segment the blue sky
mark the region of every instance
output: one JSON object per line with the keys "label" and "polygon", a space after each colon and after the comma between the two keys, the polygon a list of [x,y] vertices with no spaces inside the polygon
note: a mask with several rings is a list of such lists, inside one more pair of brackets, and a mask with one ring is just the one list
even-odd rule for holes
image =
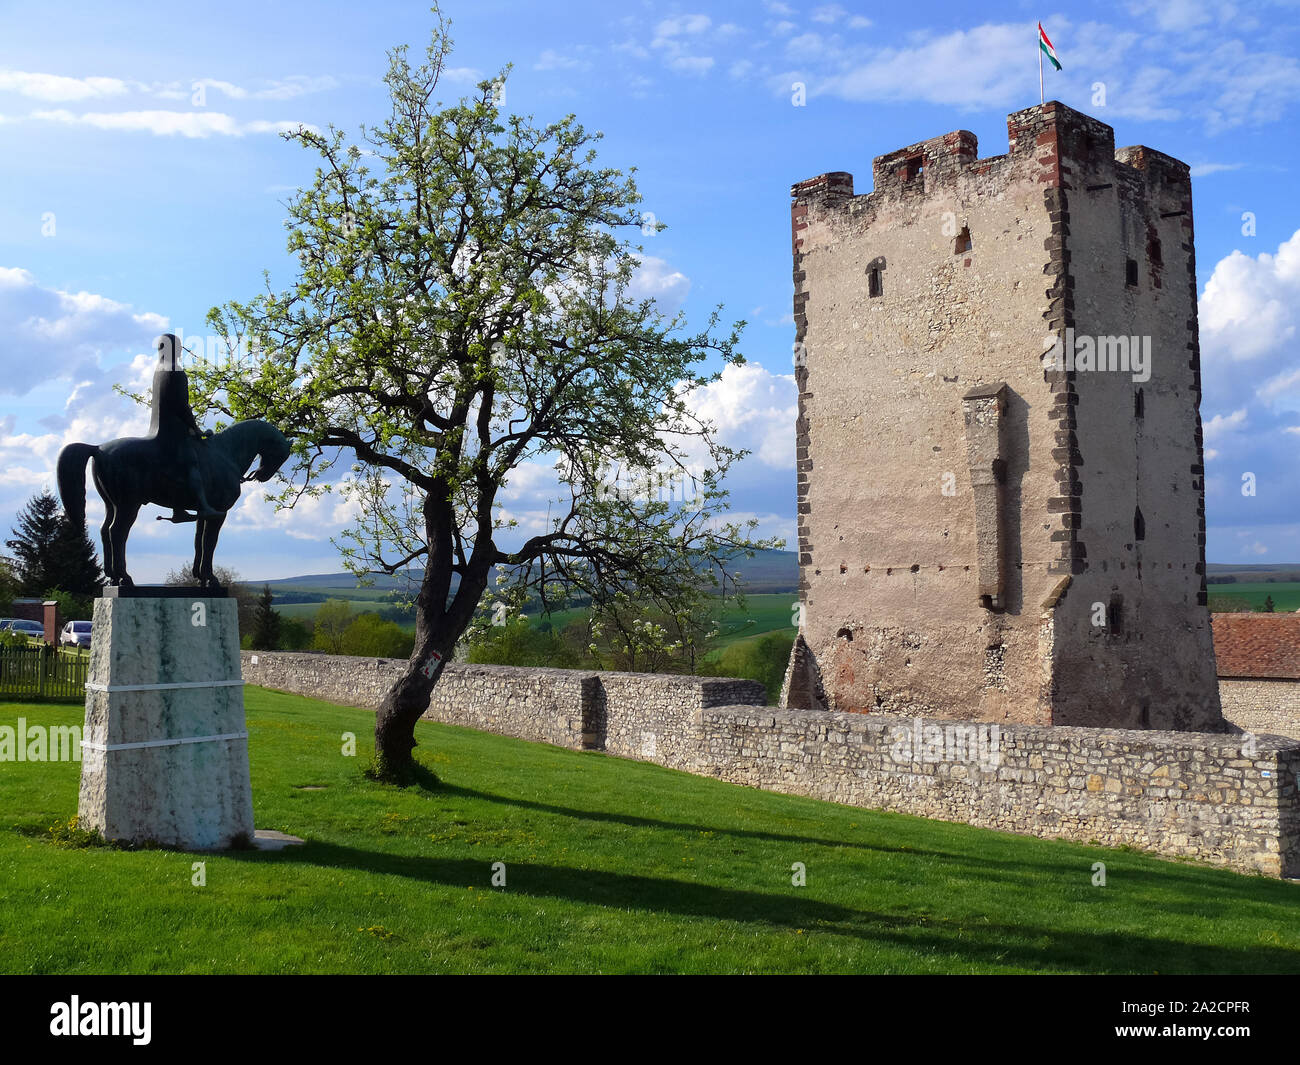
{"label": "blue sky", "polygon": [[[1111,123],[1119,145],[1146,143],[1193,165],[1204,370],[1209,560],[1223,562],[1300,562],[1300,206],[1296,204],[1300,101],[1300,4],[1282,3],[1147,2],[1031,5],[808,3],[520,3],[447,0],[455,47],[443,87],[450,100],[512,62],[505,107],[546,120],[571,112],[603,134],[602,163],[636,170],[646,209],[669,228],[647,239],[639,289],[700,323],[715,303],[750,323],[742,346],[750,365],[728,373],[701,401],[726,442],[755,451],[729,479],[735,512],[760,519],[762,533],[793,538],[794,494],[788,186],[827,170],[851,170],[867,192],[872,156],[961,127],[978,134],[982,156],[1006,151],[1005,114],[1038,101],[1035,19],[1042,18],[1065,68],[1047,72],[1047,94]],[[284,251],[283,200],[314,173],[312,156],[275,134],[299,123],[355,130],[385,114],[385,50],[403,42],[422,52],[433,21],[422,3],[229,3],[216,5],[0,2],[0,531],[7,535],[18,508],[52,479],[53,459],[64,442],[141,434],[148,413],[112,393],[114,382],[139,382],[152,364],[152,338],[164,328],[202,338],[209,307],[255,294],[267,269],[276,288],[289,284],[294,264]],[[253,580],[341,568],[332,540],[347,521],[347,504],[335,496],[280,516],[252,492],[230,518],[217,559]],[[136,580],[156,580],[188,556],[188,535],[144,511],[130,550]],[[533,468],[514,479],[508,504],[525,529],[544,519],[546,479]],[[1255,474],[1256,495],[1241,494],[1242,474]],[[792,104],[794,83],[806,85],[806,105]],[[90,522],[103,515],[91,492]]]}

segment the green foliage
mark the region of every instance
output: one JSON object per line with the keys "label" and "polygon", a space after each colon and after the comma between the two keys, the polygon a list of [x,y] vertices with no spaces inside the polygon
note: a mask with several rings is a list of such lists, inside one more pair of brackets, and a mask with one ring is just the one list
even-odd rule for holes
{"label": "green foliage", "polygon": [[348,624],[341,637],[342,654],[370,657],[408,658],[413,650],[414,637],[395,622],[382,619],[378,614],[368,612],[359,615]]}
{"label": "green foliage", "polygon": [[[357,519],[341,536],[345,567],[359,576],[423,566],[418,655],[449,654],[472,621],[496,565],[509,567],[511,581],[547,595],[557,585],[594,596],[627,593],[674,617],[682,611],[681,588],[698,582],[698,568],[777,543],[750,541],[755,526],[724,523],[726,470],[744,454],[725,447],[691,401],[730,364],[740,363],[740,321],[718,336],[719,311],[694,335],[632,293],[640,249],[619,234],[642,232],[641,198],[632,176],[596,163],[598,135],[570,116],[545,124],[501,110],[508,68],[450,107],[434,96],[452,43],[440,13],[423,63],[413,67],[403,46],[392,51],[386,79],[392,110],[355,143],[334,127],[285,134],[319,158],[315,182],[288,203],[289,251],[299,258],[300,274],[290,288],[213,309],[208,321],[236,349],[247,344],[263,357],[204,362],[190,371],[195,405],[236,419],[263,418],[283,429],[295,447],[277,498],[283,506],[336,488],[356,506]],[[504,549],[497,536],[518,524],[501,513],[499,493],[519,466],[554,461],[562,487],[547,529]],[[610,491],[610,468],[690,476],[690,498],[630,498]],[[403,711],[401,729],[380,729],[398,759],[416,717]],[[391,704],[414,707],[420,691]],[[317,631],[317,647],[337,640]]]}
{"label": "green foliage", "polygon": [[1271,595],[1267,595],[1265,599],[1262,610],[1269,613],[1275,612],[1275,604]]}
{"label": "green foliage", "polygon": [[466,658],[469,663],[564,668],[580,668],[585,664],[580,642],[585,627],[578,626],[577,633],[579,640],[567,639],[549,629],[545,631],[522,618],[513,618],[504,624],[492,627],[470,645]]}
{"label": "green foliage", "polygon": [[75,595],[57,588],[46,588],[42,594],[45,601],[54,601],[58,603],[59,616],[65,621],[74,620],[91,620],[93,613],[93,600],[89,597]]}
{"label": "green foliage", "polygon": [[731,677],[756,680],[764,684],[770,705],[778,704],[794,640],[794,636],[781,632],[771,632],[758,637],[736,642],[725,648],[712,659],[704,662],[700,670],[702,675]]}
{"label": "green foliage", "polygon": [[97,595],[104,582],[98,560],[84,526],[74,527],[60,511],[57,499],[46,490],[33,497],[21,513],[12,538],[5,543],[14,552],[17,581],[22,591],[30,595],[43,594],[50,588],[55,588],[86,600]]}
{"label": "green foliage", "polygon": [[312,629],[299,618],[289,617],[282,617],[280,627],[280,638],[279,647],[284,650],[295,651],[305,650],[312,646]]}
{"label": "green foliage", "polygon": [[254,613],[249,645],[250,649],[259,651],[276,649],[280,646],[281,626],[281,617],[273,608],[273,594],[268,585],[264,585],[263,592],[259,595]]}
{"label": "green foliage", "polygon": [[345,600],[331,599],[321,606],[314,616],[314,623],[312,645],[314,649],[333,654],[342,654],[344,635],[352,620],[350,605]]}
{"label": "green foliage", "polygon": [[1236,613],[1253,612],[1254,607],[1250,600],[1244,597],[1235,595],[1216,595],[1212,594],[1207,596],[1207,605],[1210,612]]}
{"label": "green foliage", "polygon": [[0,556],[0,613],[7,615],[12,611],[13,601],[21,596],[21,583],[19,579],[17,567],[11,559]]}

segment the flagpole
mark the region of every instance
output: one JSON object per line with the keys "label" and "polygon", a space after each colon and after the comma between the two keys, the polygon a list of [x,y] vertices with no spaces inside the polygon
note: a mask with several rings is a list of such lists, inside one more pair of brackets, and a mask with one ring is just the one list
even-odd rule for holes
{"label": "flagpole", "polygon": [[1043,55],[1041,40],[1041,21],[1038,25],[1039,35],[1039,39],[1036,41],[1038,57],[1038,68],[1040,88],[1040,107],[1044,102],[1043,71],[1042,55]]}

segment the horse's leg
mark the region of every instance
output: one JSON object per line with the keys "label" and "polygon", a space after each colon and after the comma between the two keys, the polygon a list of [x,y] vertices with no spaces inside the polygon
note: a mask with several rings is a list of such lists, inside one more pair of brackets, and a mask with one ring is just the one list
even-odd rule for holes
{"label": "horse's leg", "polygon": [[111,543],[113,548],[114,565],[118,574],[118,582],[121,586],[130,587],[134,584],[126,570],[125,555],[125,545],[128,534],[137,517],[141,504],[135,503],[129,505],[119,505],[114,508],[110,534]]}
{"label": "horse's leg", "polygon": [[225,520],[225,514],[221,513],[217,517],[201,522],[202,536],[202,554],[200,584],[209,587],[220,587],[214,574],[213,563],[214,553],[220,530]]}
{"label": "horse's leg", "polygon": [[110,495],[106,490],[96,460],[92,460],[91,472],[93,483],[104,504],[106,513],[104,521],[101,526],[101,535],[103,550],[103,572],[112,585],[117,585],[119,577],[118,568],[115,561],[111,536],[111,529],[116,508]]}
{"label": "horse's leg", "polygon": [[106,515],[101,527],[101,534],[104,558],[103,570],[113,586],[118,583],[119,576],[114,557],[111,533],[115,508],[109,499],[105,499]]}
{"label": "horse's leg", "polygon": [[203,549],[205,529],[208,520],[200,517],[195,524],[195,533],[194,542],[195,552],[191,572],[195,581],[201,585],[203,581],[202,571],[203,565]]}

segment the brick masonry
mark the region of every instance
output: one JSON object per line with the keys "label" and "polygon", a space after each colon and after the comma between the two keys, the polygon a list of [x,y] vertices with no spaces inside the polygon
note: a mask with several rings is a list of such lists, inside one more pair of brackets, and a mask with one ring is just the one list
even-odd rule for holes
{"label": "brick masonry", "polygon": [[[1272,876],[1300,877],[1300,742],[1279,737],[990,723],[765,708],[763,688],[756,682],[668,675],[624,674],[452,664],[443,672],[426,718],[576,749],[596,749],[753,787],[1042,837],[1129,846]],[[396,661],[282,652],[242,652],[245,682],[347,704],[375,708],[403,665]]]}

